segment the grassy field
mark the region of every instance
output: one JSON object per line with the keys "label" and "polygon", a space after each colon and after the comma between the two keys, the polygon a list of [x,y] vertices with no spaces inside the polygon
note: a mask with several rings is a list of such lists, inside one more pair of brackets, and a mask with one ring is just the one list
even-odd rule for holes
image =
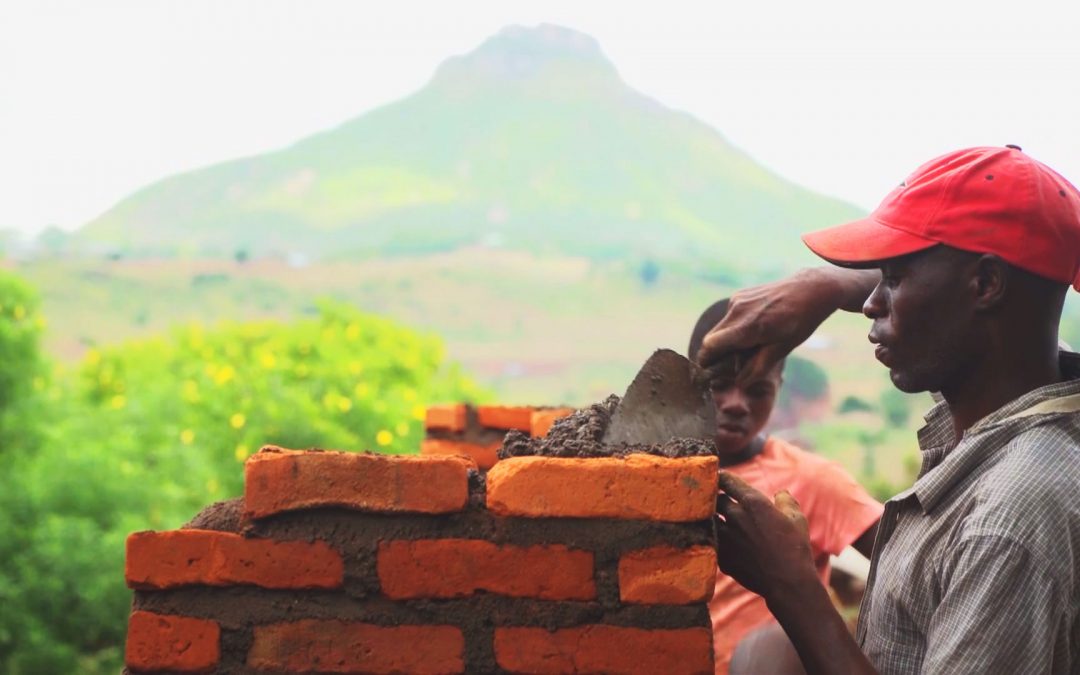
{"label": "grassy field", "polygon": [[[319,297],[333,297],[443,337],[449,355],[507,403],[583,405],[622,391],[645,358],[659,346],[684,351],[689,331],[700,310],[732,289],[662,269],[656,282],[646,286],[633,267],[578,258],[533,256],[528,253],[475,249],[423,257],[337,262],[298,267],[270,259],[240,263],[218,260],[38,260],[12,266],[40,290],[48,323],[47,350],[62,360],[75,360],[90,346],[169,330],[171,326],[195,321],[205,323],[273,317],[283,319],[311,314]],[[847,397],[856,397],[876,409],[890,384],[866,340],[867,321],[857,314],[837,314],[796,353],[821,365],[829,376],[829,398],[803,419],[796,435],[868,482],[882,478],[894,484],[909,480],[916,446],[914,432],[930,402],[927,396],[910,397],[911,416],[904,424],[890,427],[876,411],[840,414],[838,407]]]}
{"label": "grassy field", "polygon": [[89,346],[162,331],[175,324],[273,317],[285,319],[310,312],[319,297],[333,297],[444,337],[450,355],[510,402],[564,402],[582,405],[624,387],[638,366],[658,346],[684,349],[690,328],[699,311],[726,290],[691,279],[661,276],[656,284],[646,288],[633,272],[616,265],[598,265],[579,258],[541,258],[522,253],[474,250],[415,259],[404,258],[321,264],[298,268],[271,259],[243,264],[223,261],[36,261],[16,269],[41,291],[48,320],[47,347],[63,359],[76,358]]}

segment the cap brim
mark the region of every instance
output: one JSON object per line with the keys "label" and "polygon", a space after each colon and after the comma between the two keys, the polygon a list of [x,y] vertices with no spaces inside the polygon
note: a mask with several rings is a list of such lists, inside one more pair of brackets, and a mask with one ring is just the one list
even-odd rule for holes
{"label": "cap brim", "polygon": [[805,234],[801,238],[813,252],[832,264],[852,268],[873,268],[881,261],[909,254],[935,246],[939,242],[902,231],[883,224],[872,217],[868,217],[841,225]]}

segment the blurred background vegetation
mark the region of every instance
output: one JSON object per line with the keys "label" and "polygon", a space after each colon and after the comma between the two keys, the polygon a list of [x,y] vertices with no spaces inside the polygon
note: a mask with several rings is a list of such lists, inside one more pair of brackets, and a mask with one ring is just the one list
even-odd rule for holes
{"label": "blurred background vegetation", "polygon": [[[503,30],[469,54],[448,59],[421,92],[282,150],[178,175],[141,189],[74,233],[48,229],[31,242],[0,231],[0,671],[11,673],[117,672],[131,593],[123,583],[123,541],[132,530],[176,528],[212,501],[240,495],[243,460],[263,444],[416,453],[426,404],[453,401],[583,405],[622,391],[653,348],[684,349],[699,312],[733,290],[816,263],[799,242],[798,233],[861,215],[857,208],[791,184],[749,158],[708,126],[628,88],[591,38],[565,28]],[[773,429],[842,464],[882,500],[910,483],[917,468],[914,433],[930,400],[894,391],[865,341],[866,320],[853,314],[831,318],[789,361]],[[1071,299],[1062,336],[1080,343],[1080,311]]]}
{"label": "blurred background vegetation", "polygon": [[242,462],[268,440],[290,447],[369,449],[391,453],[414,452],[421,436],[425,402],[436,400],[483,400],[487,393],[446,360],[443,341],[341,304],[322,303],[313,316],[287,323],[271,320],[221,324],[209,330],[195,323],[155,336],[87,350],[78,362],[62,363],[42,356],[39,339],[45,325],[34,291],[11,274],[0,271],[0,562],[0,669],[7,673],[117,672],[121,665],[121,649],[131,595],[122,581],[124,540],[131,531],[177,527],[209,503],[242,493]]}

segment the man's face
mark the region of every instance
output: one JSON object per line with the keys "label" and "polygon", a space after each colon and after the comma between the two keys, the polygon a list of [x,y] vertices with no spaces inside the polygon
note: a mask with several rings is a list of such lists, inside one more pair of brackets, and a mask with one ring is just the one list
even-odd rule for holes
{"label": "man's face", "polygon": [[781,383],[782,364],[778,364],[765,376],[738,385],[731,379],[718,379],[711,382],[711,393],[716,408],[717,430],[714,444],[721,457],[737,454],[746,448],[761,431],[771,415]]}
{"label": "man's face", "polygon": [[971,330],[974,310],[970,285],[972,254],[941,246],[886,261],[881,264],[882,280],[864,304],[863,313],[874,321],[868,337],[876,345],[875,357],[889,368],[891,381],[900,390],[908,393],[946,389],[964,371],[976,339]]}

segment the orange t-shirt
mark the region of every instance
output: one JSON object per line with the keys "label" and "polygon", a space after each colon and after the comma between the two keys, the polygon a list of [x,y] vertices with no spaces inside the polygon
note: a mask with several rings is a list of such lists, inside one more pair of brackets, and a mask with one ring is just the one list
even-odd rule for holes
{"label": "orange t-shirt", "polygon": [[[770,497],[781,490],[787,489],[798,502],[807,519],[814,558],[821,561],[819,572],[823,583],[827,583],[829,574],[828,555],[836,555],[852,543],[881,517],[883,506],[872,498],[839,464],[802,450],[783,440],[770,437],[759,454],[747,461],[724,469],[738,476]],[[751,631],[774,619],[762,598],[746,589],[718,570],[714,594],[709,606],[713,630],[716,673],[726,675],[732,654],[739,641]]]}

